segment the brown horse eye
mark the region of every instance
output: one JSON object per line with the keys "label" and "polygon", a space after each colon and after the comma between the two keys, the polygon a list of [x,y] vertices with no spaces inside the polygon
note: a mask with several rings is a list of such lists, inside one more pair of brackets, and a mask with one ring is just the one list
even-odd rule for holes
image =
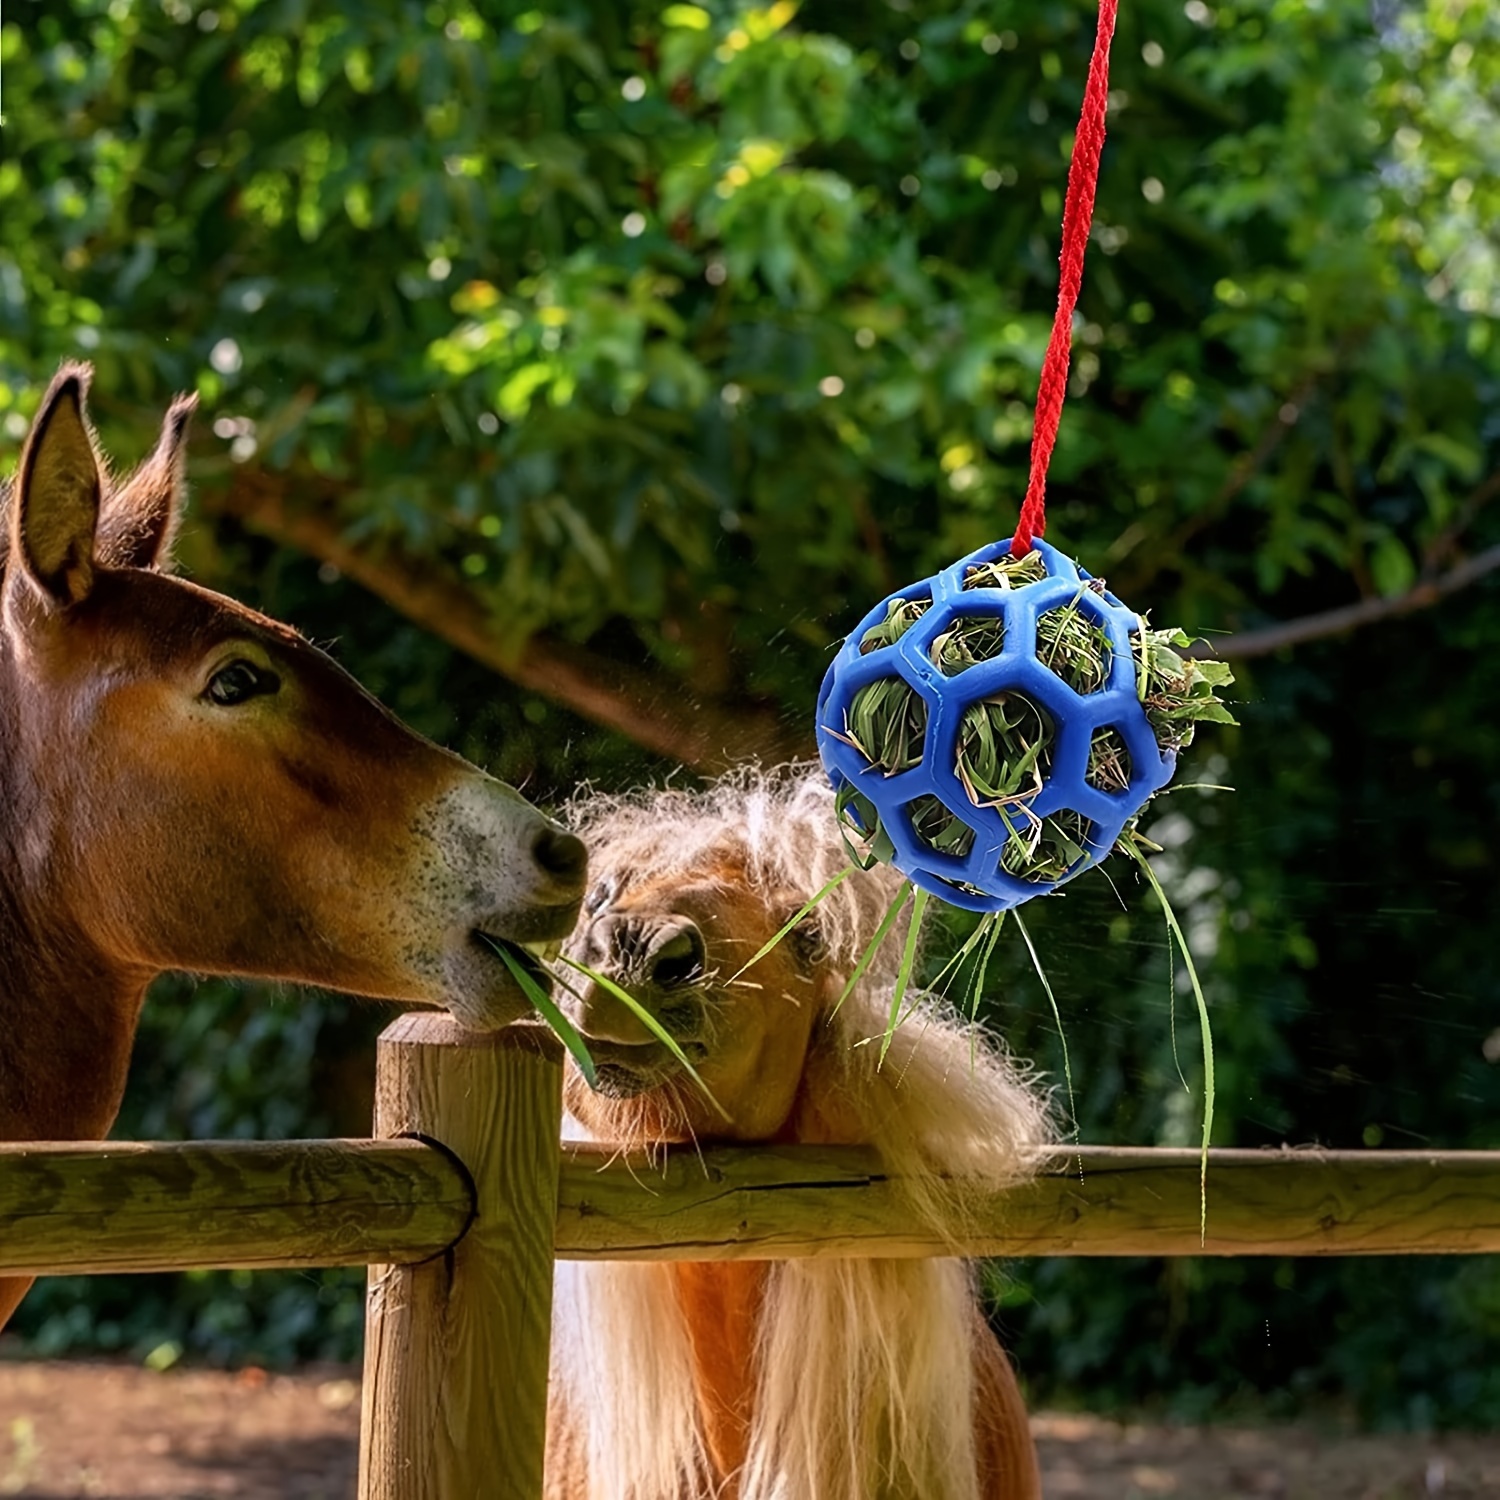
{"label": "brown horse eye", "polygon": [[273,694],[278,690],[280,683],[276,674],[257,667],[245,660],[236,660],[214,674],[207,687],[206,696],[221,707],[237,705],[257,696]]}

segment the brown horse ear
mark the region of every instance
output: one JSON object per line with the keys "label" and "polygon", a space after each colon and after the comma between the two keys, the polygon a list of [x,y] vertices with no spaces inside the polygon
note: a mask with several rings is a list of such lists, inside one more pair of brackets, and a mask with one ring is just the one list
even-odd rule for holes
{"label": "brown horse ear", "polygon": [[100,525],[97,553],[100,562],[108,566],[167,570],[186,492],[185,475],[186,442],[189,423],[198,401],[195,393],[176,397],[167,411],[157,445],[149,457],[106,501]]}
{"label": "brown horse ear", "polygon": [[47,600],[62,605],[76,603],[88,595],[94,577],[94,546],[101,492],[100,468],[95,444],[84,414],[84,400],[92,371],[84,364],[65,364],[47,389],[23,449],[12,495],[10,553]]}

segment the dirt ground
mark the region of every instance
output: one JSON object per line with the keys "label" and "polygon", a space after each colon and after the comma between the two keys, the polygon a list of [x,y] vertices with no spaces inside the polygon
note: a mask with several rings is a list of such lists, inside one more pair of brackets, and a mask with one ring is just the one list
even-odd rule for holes
{"label": "dirt ground", "polygon": [[[70,1363],[0,1363],[0,1495],[50,1500],[352,1500],[360,1392],[352,1371],[331,1368],[289,1376],[183,1371],[156,1374],[130,1366]],[[1041,1413],[1035,1419],[1049,1500],[1150,1500],[1167,1495],[1189,1500],[1406,1500],[1500,1496],[1500,1436],[1380,1438],[1321,1434],[1310,1428],[1180,1428],[1126,1425],[1071,1414]]]}

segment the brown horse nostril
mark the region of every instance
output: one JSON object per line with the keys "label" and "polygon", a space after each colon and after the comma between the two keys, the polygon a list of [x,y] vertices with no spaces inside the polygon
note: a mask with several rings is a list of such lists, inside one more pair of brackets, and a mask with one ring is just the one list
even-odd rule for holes
{"label": "brown horse nostril", "polygon": [[580,839],[560,829],[547,827],[539,833],[532,847],[533,856],[537,864],[548,874],[557,879],[581,882],[587,869],[587,848]]}

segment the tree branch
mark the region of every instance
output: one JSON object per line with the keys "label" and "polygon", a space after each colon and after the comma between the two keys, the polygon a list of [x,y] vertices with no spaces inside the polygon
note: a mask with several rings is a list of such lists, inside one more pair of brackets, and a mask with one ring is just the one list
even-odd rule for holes
{"label": "tree branch", "polygon": [[1500,469],[1480,483],[1466,498],[1449,523],[1433,540],[1424,551],[1420,577],[1425,581],[1436,575],[1440,567],[1456,552],[1462,536],[1484,507],[1500,495]]}
{"label": "tree branch", "polygon": [[772,708],[731,704],[696,695],[688,684],[604,657],[579,646],[542,635],[533,636],[517,651],[504,650],[486,610],[461,583],[433,565],[408,557],[370,555],[346,542],[328,504],[319,511],[287,507],[279,478],[259,471],[241,468],[226,490],[200,497],[200,506],[334,567],[417,624],[520,687],[546,697],[652,751],[709,774],[746,760],[777,762],[808,755],[811,738],[789,730]]}
{"label": "tree branch", "polygon": [[[1194,536],[1219,520],[1293,430],[1327,371],[1315,370],[1305,374],[1263,428],[1253,447],[1239,453],[1219,489],[1203,507],[1186,518],[1170,536],[1153,545],[1133,571],[1125,567],[1121,585],[1128,595],[1142,595],[1163,569],[1179,557]],[[1336,362],[1344,353],[1348,341],[1341,342],[1336,353]],[[1137,523],[1124,533],[1129,537],[1136,529]]]}
{"label": "tree branch", "polygon": [[1367,600],[1260,629],[1236,633],[1212,642],[1201,642],[1193,654],[1230,660],[1260,656],[1308,641],[1344,633],[1383,620],[1403,616],[1428,607],[1500,568],[1500,544],[1486,549],[1437,577],[1419,583],[1400,595]]}

